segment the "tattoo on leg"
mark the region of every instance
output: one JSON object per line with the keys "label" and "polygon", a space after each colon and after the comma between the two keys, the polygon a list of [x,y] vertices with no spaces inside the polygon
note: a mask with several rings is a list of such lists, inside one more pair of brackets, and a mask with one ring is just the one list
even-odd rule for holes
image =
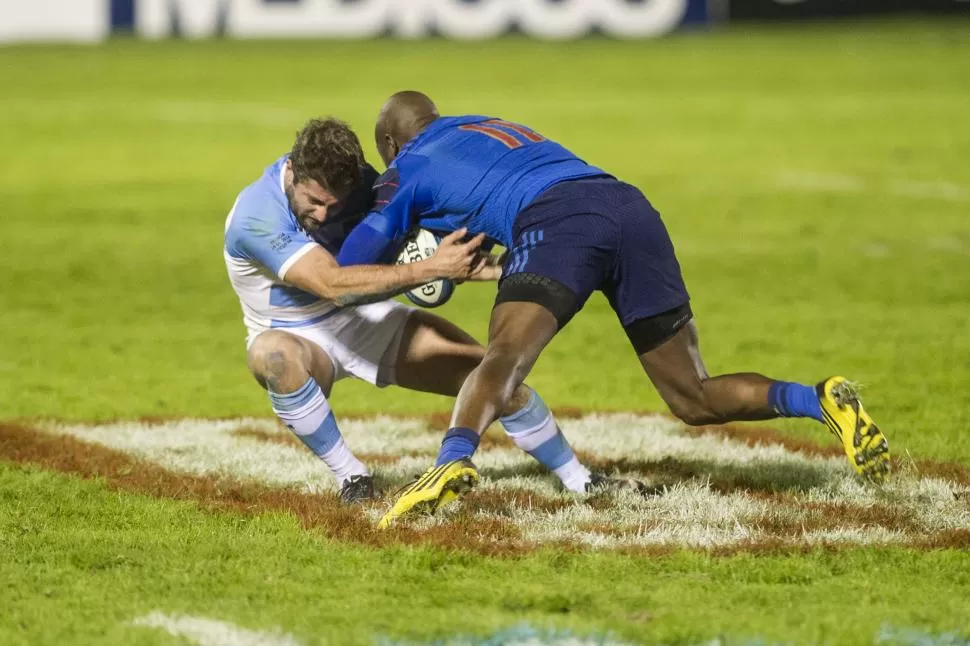
{"label": "tattoo on leg", "polygon": [[286,358],[284,353],[279,350],[273,350],[267,354],[264,364],[265,370],[265,380],[270,391],[277,393],[281,393],[280,384],[286,372]]}

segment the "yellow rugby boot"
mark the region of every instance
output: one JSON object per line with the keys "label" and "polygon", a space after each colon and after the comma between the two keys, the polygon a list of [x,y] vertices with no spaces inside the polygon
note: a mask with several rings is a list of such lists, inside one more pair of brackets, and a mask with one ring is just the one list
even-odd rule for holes
{"label": "yellow rugby boot", "polygon": [[444,464],[430,468],[414,482],[404,489],[389,511],[384,515],[377,527],[383,529],[388,527],[401,516],[416,514],[433,514],[441,507],[455,500],[461,495],[472,489],[479,480],[479,475],[475,466],[469,458],[461,458]]}
{"label": "yellow rugby boot", "polygon": [[890,472],[890,453],[886,438],[863,408],[856,387],[843,377],[835,376],[827,379],[816,386],[816,392],[818,396],[826,425],[841,442],[851,465],[858,474],[869,480],[880,481]]}

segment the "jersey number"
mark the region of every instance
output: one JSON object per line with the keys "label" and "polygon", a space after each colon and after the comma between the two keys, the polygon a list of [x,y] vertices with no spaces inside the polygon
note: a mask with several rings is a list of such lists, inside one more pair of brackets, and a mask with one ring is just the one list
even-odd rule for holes
{"label": "jersey number", "polygon": [[536,143],[545,141],[544,137],[520,125],[497,119],[492,119],[480,123],[461,125],[458,129],[481,133],[499,141],[509,148],[514,149],[520,147],[526,143]]}

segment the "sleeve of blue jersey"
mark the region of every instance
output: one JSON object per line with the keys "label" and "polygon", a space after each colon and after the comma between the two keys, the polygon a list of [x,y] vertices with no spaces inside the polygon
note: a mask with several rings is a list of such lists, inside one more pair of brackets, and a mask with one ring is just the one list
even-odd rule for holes
{"label": "sleeve of blue jersey", "polygon": [[249,203],[243,194],[233,211],[226,232],[226,251],[232,257],[260,263],[281,278],[293,264],[316,246],[315,242],[301,230],[287,213],[281,213],[277,205],[270,203]]}
{"label": "sleeve of blue jersey", "polygon": [[389,253],[407,233],[410,227],[410,215],[413,204],[408,188],[401,190],[400,176],[396,167],[392,167],[375,182],[375,201],[374,208],[362,222],[354,228],[342,246],[337,259],[341,266],[392,262]]}
{"label": "sleeve of blue jersey", "polygon": [[370,264],[376,264],[380,263],[394,243],[395,239],[386,233],[389,229],[386,217],[381,213],[374,212],[370,214],[359,224],[352,231],[342,246],[337,257],[338,264],[342,266]]}

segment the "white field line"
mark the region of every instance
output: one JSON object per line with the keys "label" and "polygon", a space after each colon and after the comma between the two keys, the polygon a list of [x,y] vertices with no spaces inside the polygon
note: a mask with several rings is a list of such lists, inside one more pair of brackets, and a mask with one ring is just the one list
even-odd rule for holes
{"label": "white field line", "polygon": [[[78,123],[109,120],[113,123],[138,124],[172,124],[178,126],[244,126],[273,129],[296,129],[315,113],[311,97],[298,106],[256,101],[220,100],[203,101],[173,97],[162,99],[149,99],[131,96],[100,98],[80,97],[43,99],[18,97],[0,97],[0,123],[12,123],[41,124],[55,121],[59,123]],[[343,97],[331,95],[326,98],[327,109],[336,114],[358,111],[367,104],[354,96]]]}
{"label": "white field line", "polygon": [[57,430],[82,439],[122,451],[161,465],[175,471],[199,475],[213,475],[260,482],[273,486],[300,486],[308,491],[332,489],[334,484],[321,463],[310,453],[294,447],[234,436],[231,432],[243,428],[254,428],[269,432],[277,432],[276,423],[264,420],[212,421],[181,420],[160,425],[121,423],[98,426],[66,426]]}
{"label": "white field line", "polygon": [[[526,541],[538,544],[562,540],[584,543],[596,548],[669,545],[699,547],[718,547],[770,538],[794,544],[839,543],[905,543],[919,540],[948,529],[970,529],[970,507],[964,489],[950,482],[903,471],[879,488],[858,483],[852,476],[844,458],[822,458],[788,450],[778,444],[753,446],[712,434],[692,436],[675,420],[657,415],[599,414],[560,422],[564,432],[575,447],[603,459],[627,459],[648,469],[640,477],[648,483],[666,485],[665,494],[644,499],[631,494],[604,495],[602,504],[587,504],[586,498],[562,492],[553,475],[537,472],[531,458],[515,448],[483,448],[475,457],[483,476],[481,491],[523,490],[534,493],[541,504],[559,500],[563,508],[551,513],[545,505],[513,504],[501,516],[515,523]],[[323,464],[302,447],[233,434],[245,428],[286,437],[289,432],[268,419],[180,420],[161,424],[125,422],[97,426],[50,424],[45,429],[126,452],[178,472],[260,483],[273,487],[292,486],[308,492],[334,490],[334,483]],[[439,445],[441,429],[430,429],[423,420],[381,417],[346,421],[340,425],[349,445],[357,452],[390,457],[394,462],[373,465],[373,474],[386,489],[396,488],[429,466]],[[858,521],[853,515],[881,509],[890,509],[893,517],[908,519],[909,531]],[[664,475],[664,466],[676,465],[706,476],[677,482]],[[840,504],[847,508],[845,519],[819,518],[818,503]],[[709,482],[739,482],[738,490],[726,495],[711,488]],[[431,526],[444,522],[461,508],[460,503],[440,517],[422,520],[419,525]],[[787,491],[791,496],[752,496],[748,490]],[[365,512],[376,523],[387,503],[368,508]],[[769,528],[787,528],[780,536]]]}
{"label": "white field line", "polygon": [[[761,537],[761,533],[750,523],[759,513],[767,512],[767,505],[742,494],[718,495],[699,482],[673,485],[664,495],[646,499],[630,495],[617,495],[615,506],[601,511],[584,504],[576,504],[554,513],[519,510],[515,517],[527,540],[536,543],[577,540],[594,547],[614,547],[644,545],[678,545],[690,547],[718,547]],[[625,530],[621,537],[585,529],[592,524]]]}
{"label": "white field line", "polygon": [[295,108],[271,104],[232,101],[154,100],[149,101],[128,97],[122,101],[112,100],[94,100],[81,98],[61,99],[0,99],[0,122],[27,123],[44,123],[56,120],[76,123],[86,121],[104,119],[109,115],[113,122],[136,123],[169,123],[181,125],[244,125],[255,127],[280,128],[296,128],[306,120],[307,114]]}
{"label": "white field line", "polygon": [[939,236],[928,239],[927,246],[931,249],[943,251],[958,252],[962,252],[966,250],[970,247],[970,238],[966,244],[959,237],[953,236]]}
{"label": "white field line", "polygon": [[258,126],[274,128],[285,127],[297,127],[308,118],[298,110],[291,108],[267,105],[227,102],[169,101],[157,101],[149,104],[144,114],[145,120],[188,125],[210,124],[221,125],[225,124]]}
{"label": "white field line", "polygon": [[[526,624],[520,624],[511,628],[503,629],[486,637],[456,636],[430,642],[418,642],[381,639],[379,643],[389,646],[428,646],[432,644],[444,646],[484,646],[498,644],[505,646],[632,646],[630,642],[621,642],[608,635],[598,636],[581,636],[559,631],[537,630]],[[720,641],[699,643],[695,646],[721,646]]]}
{"label": "white field line", "polygon": [[776,182],[779,187],[786,188],[822,192],[836,192],[857,193],[866,190],[866,183],[859,177],[843,174],[789,171],[784,171],[777,175]]}
{"label": "white field line", "polygon": [[846,174],[788,170],[778,173],[775,178],[775,184],[781,188],[813,192],[843,193],[854,194],[868,192],[882,193],[895,196],[956,202],[970,202],[970,187],[943,180],[919,180],[901,179],[878,182],[867,181],[864,177]]}
{"label": "white field line", "polygon": [[137,626],[162,629],[172,635],[202,646],[299,646],[300,642],[293,636],[279,632],[251,631],[231,623],[200,617],[185,615],[167,615],[157,610],[147,615],[135,619],[131,622]]}
{"label": "white field line", "polygon": [[500,635],[490,639],[450,638],[443,642],[439,641],[429,642],[433,644],[441,644],[445,646],[482,646],[499,643],[505,646],[628,646],[630,642],[621,642],[608,638],[593,637],[589,638],[574,636],[545,636],[538,634],[533,635],[513,636]]}

